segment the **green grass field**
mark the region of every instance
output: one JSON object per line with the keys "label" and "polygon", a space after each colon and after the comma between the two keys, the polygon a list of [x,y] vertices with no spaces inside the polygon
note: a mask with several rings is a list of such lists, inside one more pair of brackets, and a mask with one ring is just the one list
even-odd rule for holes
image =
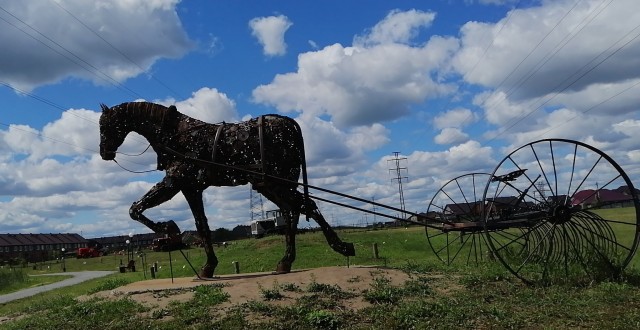
{"label": "green grass field", "polygon": [[[594,282],[589,280],[550,286],[527,286],[512,276],[496,261],[471,266],[461,265],[444,266],[434,255],[429,246],[422,227],[402,227],[372,231],[356,230],[338,232],[342,240],[355,243],[357,255],[348,260],[330,249],[320,232],[298,235],[296,269],[343,265],[382,265],[403,269],[412,274],[413,280],[400,287],[390,287],[383,281],[362,294],[362,299],[377,299],[373,307],[357,312],[347,311],[336,296],[314,292],[291,306],[271,307],[259,301],[248,302],[224,315],[217,314],[214,308],[202,308],[202,301],[211,306],[225,300],[218,292],[208,291],[195,300],[168,307],[163,315],[145,314],[145,308],[124,297],[114,301],[101,300],[77,301],[75,297],[102,290],[107,290],[131,282],[150,278],[149,266],[156,261],[159,267],[157,277],[166,278],[171,277],[169,253],[145,252],[146,272],[142,266],[142,257],[136,256],[137,272],[117,273],[105,278],[89,281],[69,288],[54,290],[34,297],[0,305],[0,318],[21,315],[17,320],[0,322],[0,329],[84,329],[89,328],[112,329],[146,328],[163,329],[185,328],[190,329],[277,329],[294,327],[300,329],[357,329],[528,328],[590,328],[627,329],[640,327],[640,272],[632,267],[620,278]],[[260,239],[249,239],[231,242],[227,247],[215,249],[220,261],[216,274],[229,274],[234,272],[233,262],[238,262],[242,273],[273,271],[284,250],[284,239],[278,235]],[[98,258],[65,260],[66,271],[99,270],[117,270],[121,260],[126,263],[126,256],[110,256]],[[174,277],[194,276],[193,270],[177,250],[170,254]],[[61,263],[52,263],[48,267],[24,268],[26,274],[43,274],[61,271]],[[205,259],[202,249],[184,250],[193,266],[198,269]],[[379,259],[374,258],[373,247],[377,244]],[[440,290],[450,287],[455,290]]]}

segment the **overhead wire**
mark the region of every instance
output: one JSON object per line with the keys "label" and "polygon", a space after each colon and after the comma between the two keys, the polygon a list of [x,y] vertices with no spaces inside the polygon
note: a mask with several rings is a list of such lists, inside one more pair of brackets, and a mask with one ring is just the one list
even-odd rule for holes
{"label": "overhead wire", "polygon": [[[4,12],[21,24],[38,35],[35,35],[28,32],[23,28],[11,22],[4,17],[0,16],[1,20],[49,49],[102,80],[138,98],[144,99],[143,96],[129,88],[73,52],[10,12],[0,5],[0,11]],[[145,70],[128,56],[94,30],[72,13],[57,2],[53,1],[59,7],[117,52],[124,58],[138,67],[143,73]],[[64,112],[68,109],[52,101],[33,93],[22,90],[4,81],[0,81],[0,85],[4,86],[19,94],[27,96]],[[159,80],[155,76],[151,75],[153,79],[174,94],[178,94],[166,84]],[[79,148],[86,149],[61,140],[39,135],[50,140],[55,141]],[[97,125],[98,123],[88,118],[80,116],[72,112],[69,114]],[[134,139],[141,142],[147,142],[134,135]],[[56,45],[59,49],[54,48],[52,45]],[[43,41],[48,40],[50,44]],[[44,40],[39,38],[37,36],[44,38]],[[63,50],[66,54],[59,50]]]}
{"label": "overhead wire", "polygon": [[[588,21],[581,26],[580,30],[573,34],[568,39],[565,37],[565,42],[553,52],[551,56],[546,56],[540,64],[536,66],[534,70],[529,72],[525,79],[519,82],[516,86],[520,86],[533,75],[539,71],[541,67],[545,64],[561,49],[581,31],[586,26],[602,12],[613,0],[611,0],[604,6],[596,7],[601,9],[594,15],[590,15],[595,12],[593,10],[583,21],[590,17]],[[67,9],[57,2],[53,1],[55,4],[88,30],[99,38],[117,52],[128,61],[135,65],[144,72],[144,69],[114,45],[104,38],[87,24]],[[7,13],[26,26],[65,51],[103,75],[108,76],[97,68],[62,46],[50,38],[46,36],[0,6],[0,9]],[[567,16],[576,6],[580,0],[577,0],[569,10],[562,17],[556,24],[538,43],[512,71],[504,78],[500,84],[503,84],[508,78],[512,76],[521,65],[540,45],[549,35]],[[498,31],[490,43],[485,47],[482,55],[467,74],[473,72],[479,65],[495,42],[496,38],[505,27],[512,17],[514,10],[511,10]],[[30,37],[34,39],[88,71],[88,69],[76,61],[56,50],[46,43],[1,17],[4,21],[18,29]],[[65,110],[64,108],[56,104],[34,94],[26,94],[35,99],[60,110]],[[508,127],[502,134],[514,126],[519,122],[525,119],[533,112],[541,108],[548,101],[535,108],[516,122]],[[560,93],[570,87],[582,77],[590,72],[598,66],[598,64],[583,74],[571,83],[555,94]],[[175,94],[178,94],[167,85],[152,75],[151,77],[166,88]],[[16,90],[16,89],[4,82],[0,82],[3,85]],[[614,52],[600,62],[600,64],[605,61],[616,52]],[[519,0],[514,8],[519,7]],[[115,81],[113,78],[109,77],[111,81]],[[464,121],[466,122],[469,118],[468,116]],[[131,91],[142,98],[140,95]]]}
{"label": "overhead wire", "polygon": [[15,24],[0,16],[0,19],[21,32],[73,63],[77,65],[86,71],[100,79],[138,98],[143,98],[141,95],[125,86],[109,75],[76,54],[41,32],[18,17],[8,11],[0,5],[0,10],[6,13],[26,27],[68,54],[65,54],[57,49],[48,44],[41,39],[28,32]]}
{"label": "overhead wire", "polygon": [[[583,78],[630,44],[640,36],[640,32],[633,37],[600,60],[600,61],[588,68],[589,65],[601,57],[630,35],[634,31],[640,29],[640,24],[639,24],[625,35],[617,40],[609,47],[600,53],[590,61],[581,67],[568,77],[562,81],[551,90],[555,91],[545,100],[539,105],[531,110],[511,124],[495,136],[490,139],[489,141],[493,140],[500,136],[528,117],[533,113],[546,105],[567,89],[571,87]],[[561,86],[568,81],[574,76],[578,76],[563,87]],[[580,74],[583,69],[585,71]]]}
{"label": "overhead wire", "polygon": [[[505,92],[505,97],[498,100],[490,104],[484,105],[485,109],[488,109],[496,107],[519,89],[522,85],[533,77],[537,73],[570,42],[581,33],[586,26],[587,26],[596,18],[610,5],[613,0],[609,0],[605,5],[606,0],[603,0],[599,5],[591,11],[561,40],[556,44],[554,49],[541,58],[529,71],[522,75],[518,81]],[[518,119],[516,118],[509,121],[508,126],[511,121]],[[530,103],[536,102],[533,99]],[[500,85],[494,89],[499,89]]]}
{"label": "overhead wire", "polygon": [[[137,67],[141,72],[148,71],[117,47],[107,40],[101,35],[82,20],[73,13],[63,6],[61,5],[59,1],[51,0],[51,1],[75,20],[79,23],[85,28],[119,54],[125,59]],[[171,93],[181,98],[186,99],[183,95],[172,88],[164,82],[159,79],[151,73],[146,73],[146,75],[150,77],[155,81],[166,89]]]}

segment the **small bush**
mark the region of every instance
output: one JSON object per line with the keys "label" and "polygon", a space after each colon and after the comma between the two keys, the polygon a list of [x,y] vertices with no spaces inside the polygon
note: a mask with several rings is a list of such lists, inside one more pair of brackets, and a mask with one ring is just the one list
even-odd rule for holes
{"label": "small bush", "polygon": [[14,269],[10,271],[0,271],[0,290],[7,288],[15,284],[22,283],[26,282],[28,280],[28,276],[20,269]]}
{"label": "small bush", "polygon": [[268,301],[273,300],[280,300],[284,298],[284,296],[280,291],[280,290],[278,285],[276,281],[271,289],[266,289],[260,286],[259,288],[262,296],[264,299]]}
{"label": "small bush", "polygon": [[313,311],[307,314],[306,319],[307,323],[315,328],[320,329],[336,329],[340,326],[340,321],[338,317],[333,313],[328,311],[322,310],[316,310],[318,311]]}
{"label": "small bush", "polygon": [[375,278],[373,283],[371,283],[372,289],[364,291],[364,299],[369,302],[373,304],[392,304],[397,303],[400,299],[402,295],[402,289],[393,286],[388,278],[380,277]]}

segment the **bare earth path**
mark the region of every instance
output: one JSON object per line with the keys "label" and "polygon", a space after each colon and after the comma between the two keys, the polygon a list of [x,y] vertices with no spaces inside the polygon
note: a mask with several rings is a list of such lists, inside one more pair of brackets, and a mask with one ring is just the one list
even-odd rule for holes
{"label": "bare earth path", "polygon": [[[401,285],[409,279],[409,274],[399,270],[364,266],[341,267],[337,266],[311,269],[295,270],[286,274],[274,274],[270,272],[218,276],[214,279],[204,280],[190,277],[184,278],[146,280],[132,283],[107,292],[103,291],[92,295],[107,298],[115,298],[127,296],[154,310],[164,308],[172,301],[187,301],[193,297],[193,291],[189,289],[200,285],[215,284],[224,284],[223,290],[230,295],[229,300],[222,305],[223,309],[250,301],[263,301],[262,291],[287,284],[292,284],[304,290],[312,283],[335,285],[348,292],[352,292],[361,295],[364,290],[371,289],[371,285],[376,279],[383,278],[390,281],[391,285]],[[285,304],[290,303],[304,293],[288,292],[281,292],[286,296],[283,300],[268,302],[275,304]],[[356,310],[370,305],[359,297],[347,302],[349,308]]]}
{"label": "bare earth path", "polygon": [[0,295],[0,304],[23,298],[32,296],[40,293],[62,287],[74,285],[89,280],[105,276],[114,273],[114,271],[85,271],[81,272],[73,272],[57,273],[38,275],[33,276],[54,276],[58,275],[73,276],[72,278],[67,279],[46,285],[26,289],[4,295]]}

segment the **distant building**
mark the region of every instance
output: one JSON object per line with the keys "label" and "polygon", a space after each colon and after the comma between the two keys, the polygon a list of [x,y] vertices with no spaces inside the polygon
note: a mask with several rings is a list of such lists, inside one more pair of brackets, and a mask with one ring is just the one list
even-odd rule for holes
{"label": "distant building", "polygon": [[584,209],[585,208],[597,207],[602,208],[620,207],[633,206],[633,198],[630,194],[625,194],[623,190],[613,190],[603,189],[595,190],[589,189],[578,192],[571,198],[571,204],[574,206],[579,206]]}
{"label": "distant building", "polygon": [[30,262],[40,262],[53,259],[62,255],[62,250],[64,247],[66,253],[70,252],[74,253],[78,248],[87,246],[87,240],[78,234],[67,233],[63,234],[0,234],[0,262],[4,263],[18,260]]}
{"label": "distant building", "polygon": [[146,233],[144,234],[136,234],[131,237],[127,235],[113,236],[94,238],[92,240],[98,243],[109,252],[124,250],[129,248],[127,241],[129,241],[129,245],[136,250],[141,249],[145,249],[149,248],[152,244],[154,238],[163,236],[155,233]]}

